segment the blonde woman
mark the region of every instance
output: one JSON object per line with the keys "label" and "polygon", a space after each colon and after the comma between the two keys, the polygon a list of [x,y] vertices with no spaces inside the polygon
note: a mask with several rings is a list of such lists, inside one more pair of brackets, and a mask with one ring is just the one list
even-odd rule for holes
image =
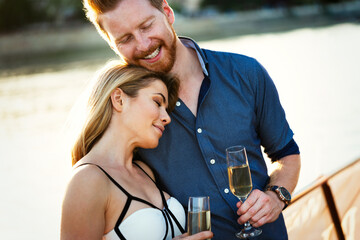
{"label": "blonde woman", "polygon": [[206,239],[212,237],[212,233],[208,231],[189,236],[184,232],[185,222],[185,213],[183,207],[177,200],[161,190],[156,183],[151,169],[142,162],[133,162],[133,152],[137,147],[146,148],[156,148],[167,124],[171,121],[167,111],[172,109],[177,99],[178,83],[177,79],[167,75],[155,73],[140,67],[124,65],[118,62],[112,62],[102,70],[89,98],[87,119],[77,140],[72,150],[73,175],[69,182],[63,202],[61,226],[61,240],[67,240],[84,239],[89,240],[93,239],[116,240],[121,239],[148,240],[173,239]]}

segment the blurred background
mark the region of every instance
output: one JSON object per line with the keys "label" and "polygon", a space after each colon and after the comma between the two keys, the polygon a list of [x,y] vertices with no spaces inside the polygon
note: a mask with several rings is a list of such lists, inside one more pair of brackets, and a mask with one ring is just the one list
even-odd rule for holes
{"label": "blurred background", "polygon": [[[80,1],[64,0],[0,0],[0,204],[0,231],[3,239],[57,239],[59,235],[61,201],[71,169],[69,154],[68,119],[70,114],[79,113],[71,110],[79,100],[96,70],[106,62],[116,56],[85,18]],[[281,100],[302,155],[302,170],[296,193],[304,189],[321,176],[326,176],[360,158],[360,70],[359,66],[360,46],[360,1],[330,0],[262,0],[241,1],[221,0],[168,0],[176,15],[175,28],[178,34],[192,37],[204,48],[241,53],[256,58],[268,71],[277,86]]]}

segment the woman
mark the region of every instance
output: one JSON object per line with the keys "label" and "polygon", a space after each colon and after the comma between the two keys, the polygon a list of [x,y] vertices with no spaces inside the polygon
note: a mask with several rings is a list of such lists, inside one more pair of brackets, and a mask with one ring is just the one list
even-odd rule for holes
{"label": "woman", "polygon": [[63,203],[61,226],[61,239],[98,239],[112,240],[117,239],[169,239],[176,237],[175,239],[205,239],[213,237],[209,231],[190,236],[184,234],[185,216],[184,209],[178,201],[160,190],[156,184],[153,173],[148,166],[141,162],[133,162],[133,152],[137,147],[146,148],[155,148],[166,126],[171,121],[166,109],[173,109],[177,97],[178,81],[170,76],[151,72],[143,68],[124,65],[118,62],[112,62],[101,71],[89,99],[87,119],[79,136],[72,150],[72,163],[74,167],[74,171],[67,188]]}

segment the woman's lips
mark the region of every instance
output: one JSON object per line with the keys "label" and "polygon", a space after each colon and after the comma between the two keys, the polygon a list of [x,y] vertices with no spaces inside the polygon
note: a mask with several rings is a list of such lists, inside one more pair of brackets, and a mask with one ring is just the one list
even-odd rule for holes
{"label": "woman's lips", "polygon": [[154,127],[160,131],[161,135],[162,135],[165,129],[164,128],[162,125],[154,125]]}

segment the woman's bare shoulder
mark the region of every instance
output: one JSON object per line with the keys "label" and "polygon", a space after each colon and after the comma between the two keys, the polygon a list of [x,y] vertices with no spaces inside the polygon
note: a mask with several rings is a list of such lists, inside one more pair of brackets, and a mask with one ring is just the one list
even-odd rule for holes
{"label": "woman's bare shoulder", "polygon": [[104,214],[106,211],[108,204],[109,194],[108,181],[106,176],[96,165],[83,165],[74,169],[66,189],[64,199],[63,198],[62,211],[61,232],[63,236],[69,236],[69,239],[75,239],[75,236],[82,236],[82,239],[90,239],[89,235],[98,239],[103,235],[105,224]]}
{"label": "woman's bare shoulder", "polygon": [[89,164],[85,164],[87,165],[82,165],[74,168],[72,174],[68,183],[67,188],[66,194],[79,199],[80,202],[85,198],[89,198],[100,201],[102,198],[104,201],[104,197],[107,196],[109,181],[105,174],[95,165]]}

